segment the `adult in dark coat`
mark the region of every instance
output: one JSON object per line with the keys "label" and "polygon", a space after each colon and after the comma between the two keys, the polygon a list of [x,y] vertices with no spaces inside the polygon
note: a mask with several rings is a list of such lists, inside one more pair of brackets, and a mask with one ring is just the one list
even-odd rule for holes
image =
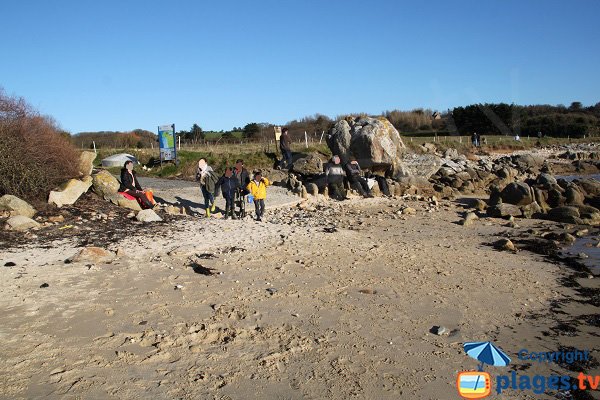
{"label": "adult in dark coat", "polygon": [[282,134],[280,138],[280,149],[282,153],[283,159],[281,165],[285,160],[285,167],[290,170],[292,166],[292,161],[291,140],[288,128],[282,128]]}
{"label": "adult in dark coat", "polygon": [[152,208],[154,204],[150,199],[146,193],[142,188],[137,178],[136,173],[133,168],[133,162],[129,160],[125,162],[124,166],[121,170],[120,179],[120,185],[119,192],[123,192],[127,194],[140,200],[143,205],[147,208]]}

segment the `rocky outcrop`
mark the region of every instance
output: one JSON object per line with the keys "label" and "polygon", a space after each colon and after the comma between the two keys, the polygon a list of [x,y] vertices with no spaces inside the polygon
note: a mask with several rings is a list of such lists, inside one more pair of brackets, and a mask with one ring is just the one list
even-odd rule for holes
{"label": "rocky outcrop", "polygon": [[36,211],[30,204],[23,200],[15,196],[11,195],[5,195],[0,198],[0,211],[7,211],[10,216],[20,215],[26,217],[31,218],[35,215]]}
{"label": "rocky outcrop", "polygon": [[345,165],[352,157],[356,158],[362,168],[366,168],[376,173],[383,173],[388,172],[395,178],[408,175],[401,158],[405,147],[399,133],[388,120],[382,117],[376,118],[365,117],[358,119],[342,120],[337,122],[328,135],[327,143],[333,154],[339,156]]}
{"label": "rocky outcrop", "polygon": [[293,172],[301,175],[306,177],[319,175],[323,173],[323,161],[319,155],[315,153],[311,153],[305,157],[299,159],[294,162],[292,169]]}
{"label": "rocky outcrop", "polygon": [[103,170],[93,176],[93,189],[96,194],[103,199],[108,200],[111,195],[116,195],[120,186],[118,181],[109,171]]}
{"label": "rocky outcrop", "polygon": [[81,177],[89,176],[92,174],[93,168],[93,163],[96,157],[96,153],[89,151],[83,151],[80,155],[79,168],[79,172]]}
{"label": "rocky outcrop", "polygon": [[503,202],[516,205],[528,205],[534,201],[534,194],[531,188],[527,183],[521,182],[512,182],[505,186],[505,188],[501,191],[500,196]]}
{"label": "rocky outcrop", "polygon": [[51,191],[47,203],[54,204],[59,207],[66,205],[74,204],[80,196],[90,188],[92,184],[92,178],[89,175],[81,180],[73,179],[69,180],[68,182],[61,186],[60,190],[56,191]]}

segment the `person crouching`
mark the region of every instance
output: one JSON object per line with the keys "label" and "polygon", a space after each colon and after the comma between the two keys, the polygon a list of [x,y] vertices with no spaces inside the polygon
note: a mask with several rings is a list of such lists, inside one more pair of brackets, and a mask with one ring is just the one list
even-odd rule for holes
{"label": "person crouching", "polygon": [[271,184],[267,178],[262,177],[262,173],[260,170],[255,173],[253,178],[247,186],[247,189],[253,197],[255,206],[256,220],[261,221],[265,210],[266,188]]}

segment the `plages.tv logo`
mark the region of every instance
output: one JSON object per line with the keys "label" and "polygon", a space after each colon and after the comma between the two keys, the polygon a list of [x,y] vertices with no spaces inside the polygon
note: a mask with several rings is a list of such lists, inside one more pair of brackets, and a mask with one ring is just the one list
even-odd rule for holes
{"label": "plages.tv logo", "polygon": [[489,373],[483,371],[484,364],[495,366],[507,366],[511,359],[500,349],[490,342],[468,342],[463,345],[466,354],[479,361],[478,371],[463,371],[458,374],[456,383],[459,395],[464,398],[469,399],[480,399],[489,396],[491,392],[491,378]]}

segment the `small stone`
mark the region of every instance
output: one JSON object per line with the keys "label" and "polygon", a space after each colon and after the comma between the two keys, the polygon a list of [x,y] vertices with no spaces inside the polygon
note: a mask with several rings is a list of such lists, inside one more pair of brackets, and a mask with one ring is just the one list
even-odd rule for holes
{"label": "small stone", "polygon": [[40,288],[45,288],[49,287],[49,284],[47,283],[42,283],[44,284],[40,285]]}
{"label": "small stone", "polygon": [[198,353],[202,351],[202,349],[200,345],[192,345],[188,348],[190,352],[194,353]]}
{"label": "small stone", "polygon": [[477,221],[478,217],[474,212],[468,212],[464,218],[461,222],[462,225],[465,226],[469,226],[473,224],[476,219]]}
{"label": "small stone", "polygon": [[450,331],[449,329],[443,326],[436,326],[438,327],[434,327],[434,333],[439,336],[445,335],[449,335]]}
{"label": "small stone", "polygon": [[580,252],[582,253],[578,253],[577,257],[581,259],[588,259],[589,257],[586,253]]}
{"label": "small stone", "polygon": [[48,217],[48,221],[52,223],[59,223],[64,222],[64,217],[63,215],[59,215],[57,216],[52,216]]}
{"label": "small stone", "polygon": [[175,290],[179,290],[183,289],[183,286],[179,284],[178,284],[176,285],[175,286]]}
{"label": "small stone", "polygon": [[575,236],[579,237],[580,238],[587,235],[589,232],[589,230],[587,229],[582,229],[575,232]]}
{"label": "small stone", "polygon": [[498,241],[493,245],[498,249],[507,251],[511,251],[515,252],[516,248],[511,240],[507,239],[502,239]]}
{"label": "small stone", "polygon": [[12,262],[8,261],[10,262],[7,262],[3,265],[6,267],[11,267],[16,266],[16,263]]}
{"label": "small stone", "polygon": [[587,278],[590,279],[594,279],[594,275],[590,274],[589,274]]}
{"label": "small stone", "polygon": [[266,291],[268,292],[272,295],[277,292],[277,289],[273,288],[267,288]]}

